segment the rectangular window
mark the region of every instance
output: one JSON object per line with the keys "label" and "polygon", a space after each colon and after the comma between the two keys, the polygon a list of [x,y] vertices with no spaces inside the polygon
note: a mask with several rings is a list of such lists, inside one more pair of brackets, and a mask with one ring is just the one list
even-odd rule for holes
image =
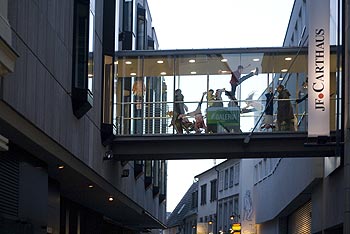
{"label": "rectangular window", "polygon": [[[113,125],[113,110],[114,102],[113,98],[114,85],[115,85],[113,73],[114,73],[114,68],[115,38],[115,27],[116,9],[116,5],[115,0],[104,0],[103,9],[103,32],[102,39],[103,63],[102,88],[101,97],[102,95],[102,104],[101,133],[102,143],[105,145],[110,144],[109,143],[119,131],[120,128],[115,128]],[[115,127],[121,127],[116,124]]]}
{"label": "rectangular window", "polygon": [[142,50],[146,49],[145,43],[146,39],[146,25],[145,14],[145,10],[142,6],[138,5],[137,10],[137,48],[135,49]]}
{"label": "rectangular window", "polygon": [[237,185],[239,184],[239,181],[240,177],[239,179],[240,171],[240,164],[238,163],[234,165],[234,184]]}
{"label": "rectangular window", "polygon": [[230,176],[229,183],[229,187],[233,187],[234,183],[234,168],[232,165],[230,168],[230,174],[229,172]]}
{"label": "rectangular window", "polygon": [[258,176],[258,166],[257,163],[254,167],[254,182],[257,183],[259,179]]}
{"label": "rectangular window", "polygon": [[229,216],[233,215],[233,201],[231,198],[229,201],[228,211],[229,213],[228,214]]}
{"label": "rectangular window", "polygon": [[160,188],[159,203],[163,202],[166,198],[166,189],[167,183],[166,185],[167,179],[167,164],[166,160],[162,160],[160,164]]}
{"label": "rectangular window", "polygon": [[139,178],[143,171],[143,161],[141,160],[135,160],[134,163],[134,176],[137,180]]}
{"label": "rectangular window", "polygon": [[73,49],[72,80],[72,96],[73,112],[76,117],[80,118],[90,110],[92,106],[92,81],[94,74],[94,61],[93,57],[94,45],[93,43],[94,39],[94,1],[90,2],[89,0],[75,0],[74,5],[73,41]]}
{"label": "rectangular window", "polygon": [[220,171],[219,174],[219,191],[222,191],[223,189],[223,185],[224,181],[223,178],[224,176],[223,171]]}
{"label": "rectangular window", "polygon": [[238,215],[239,213],[238,212],[239,208],[238,205],[239,207],[239,202],[238,197],[235,197],[234,199],[234,203],[233,207],[234,213]]}
{"label": "rectangular window", "polygon": [[192,210],[193,209],[198,207],[198,191],[196,191],[192,193],[191,206]]}
{"label": "rectangular window", "polygon": [[74,39],[73,50],[74,56],[73,71],[74,69],[73,76],[74,81],[73,83],[75,88],[87,89],[88,70],[89,48],[89,16],[90,12],[89,7],[89,1],[79,0],[75,0],[75,8],[74,31]]}
{"label": "rectangular window", "polygon": [[144,180],[145,188],[148,188],[152,183],[152,177],[154,176],[152,176],[153,161],[151,160],[146,160],[145,163],[145,176]]}
{"label": "rectangular window", "polygon": [[228,214],[228,209],[227,202],[224,203],[223,219],[224,223],[223,221],[224,230],[227,230],[228,228],[227,229],[228,225],[228,221],[230,220]]}
{"label": "rectangular window", "polygon": [[207,184],[205,184],[201,186],[201,205],[205,205],[206,203],[207,197],[206,199],[207,193]]}
{"label": "rectangular window", "polygon": [[227,189],[228,187],[229,172],[229,169],[227,169],[225,170],[224,179],[224,189]]}
{"label": "rectangular window", "polygon": [[211,183],[211,192],[210,201],[212,202],[216,200],[217,198],[217,180],[215,179],[216,180],[212,180]]}
{"label": "rectangular window", "polygon": [[223,231],[223,208],[221,202],[219,205],[219,216],[218,214],[219,220],[218,224],[219,230]]}

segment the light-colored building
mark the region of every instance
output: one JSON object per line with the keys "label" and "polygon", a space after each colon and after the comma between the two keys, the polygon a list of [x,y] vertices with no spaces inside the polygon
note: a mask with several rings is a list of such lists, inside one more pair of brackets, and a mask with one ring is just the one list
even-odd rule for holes
{"label": "light-colored building", "polygon": [[[330,158],[270,158],[257,159],[254,164],[254,183],[253,196],[258,234],[275,233],[343,233],[344,211],[344,198],[341,194],[344,188],[344,168],[340,163],[344,160],[338,157]],[[310,10],[305,0],[295,0],[284,42],[284,46],[304,47],[308,45],[308,16]],[[334,46],[340,46],[338,40],[340,35],[338,29],[339,24],[338,17],[340,7],[337,1],[330,0],[330,44]],[[300,74],[298,85],[287,82],[283,83],[295,99],[302,98],[307,92],[305,84],[307,80],[306,74]],[[301,114],[307,109],[307,100],[294,106],[295,114],[299,115],[299,129],[304,129],[307,124],[307,117]],[[331,87],[331,93],[335,94],[335,80],[336,73],[331,73],[332,80]],[[331,131],[336,129],[334,115],[331,119]],[[274,82],[275,86],[281,82],[276,78]],[[331,102],[332,108],[335,108],[335,102]]]}
{"label": "light-colored building", "polygon": [[210,233],[230,233],[234,223],[239,223],[243,233],[255,233],[255,212],[252,194],[253,178],[252,163],[255,161],[248,159],[243,159],[239,160],[235,159],[231,159],[223,162],[196,176],[198,180],[198,204],[197,233],[203,234]]}

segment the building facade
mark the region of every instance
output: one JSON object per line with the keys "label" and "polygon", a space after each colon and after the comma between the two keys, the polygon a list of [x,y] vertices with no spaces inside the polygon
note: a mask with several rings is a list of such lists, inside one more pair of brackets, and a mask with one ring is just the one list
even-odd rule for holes
{"label": "building facade", "polygon": [[253,160],[247,159],[229,159],[196,176],[198,189],[198,201],[197,224],[196,228],[198,233],[206,234],[207,233],[232,233],[233,224],[239,225],[241,229],[242,233],[255,233],[255,214],[254,203],[252,195],[253,181],[252,170]]}
{"label": "building facade", "polygon": [[[344,188],[344,157],[324,158],[276,158],[272,159],[266,158],[256,160],[254,164],[254,185],[253,194],[256,212],[257,233],[346,233],[344,227],[344,200],[341,192]],[[308,17],[312,9],[308,8],[307,0],[295,0],[284,42],[285,47],[291,46],[304,47],[308,45]],[[344,26],[340,20],[340,14],[346,14],[342,11],[344,2],[330,0],[330,45],[341,47],[341,34],[338,29]],[[308,83],[308,78],[306,74],[301,74],[297,84],[276,78],[272,84],[276,87],[281,83],[289,90],[293,98],[301,100],[307,93]],[[303,116],[308,105],[307,100],[293,105],[294,113],[299,116],[298,121],[298,129],[305,129],[307,125],[307,116]],[[341,94],[336,92],[336,76],[342,76],[331,71],[330,93],[334,97]],[[332,130],[337,130],[336,123],[343,122],[339,117],[331,116],[330,125]],[[336,109],[335,97],[330,102],[331,108]]]}
{"label": "building facade", "polygon": [[111,0],[98,1],[90,0],[38,1],[34,0],[22,1],[1,1],[0,14],[0,143],[0,178],[1,182],[0,197],[0,233],[136,233],[147,231],[157,232],[165,227],[166,205],[166,166],[166,160],[131,161],[115,161],[108,145],[117,130],[117,126],[113,122],[115,81],[113,77],[115,52],[119,50],[157,49],[157,41],[147,1]]}

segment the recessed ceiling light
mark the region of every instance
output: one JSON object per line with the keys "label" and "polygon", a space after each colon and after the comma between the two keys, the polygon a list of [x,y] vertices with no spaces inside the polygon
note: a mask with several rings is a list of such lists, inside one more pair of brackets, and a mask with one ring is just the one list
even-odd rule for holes
{"label": "recessed ceiling light", "polygon": [[166,75],[166,72],[161,72],[160,75]]}
{"label": "recessed ceiling light", "polygon": [[254,58],[253,61],[256,62],[260,61],[260,59],[258,58]]}
{"label": "recessed ceiling light", "polygon": [[285,60],[288,61],[292,60],[292,58],[290,57],[286,57]]}
{"label": "recessed ceiling light", "polygon": [[222,61],[220,62],[227,62],[229,60],[225,58],[220,60]]}
{"label": "recessed ceiling light", "polygon": [[229,71],[223,70],[219,72],[225,74],[228,73],[229,73]]}
{"label": "recessed ceiling light", "polygon": [[189,63],[195,63],[197,61],[193,59],[191,59],[190,58]]}
{"label": "recessed ceiling light", "polygon": [[279,81],[283,80],[283,77],[279,77],[278,80],[281,80]]}
{"label": "recessed ceiling light", "polygon": [[94,186],[90,184],[91,185],[88,185],[89,188],[93,188]]}
{"label": "recessed ceiling light", "polygon": [[63,165],[59,165],[58,168],[59,169],[64,169],[64,166]]}
{"label": "recessed ceiling light", "polygon": [[109,198],[108,196],[108,201],[112,202],[114,199],[111,195]]}
{"label": "recessed ceiling light", "polygon": [[130,72],[130,76],[136,76],[136,73],[132,72],[131,74]]}
{"label": "recessed ceiling light", "polygon": [[127,61],[126,60],[125,64],[129,65],[133,63],[131,61]]}
{"label": "recessed ceiling light", "polygon": [[159,64],[163,64],[165,62],[162,60],[158,60],[157,63]]}
{"label": "recessed ceiling light", "polygon": [[191,74],[194,75],[198,73],[196,71],[192,71]]}
{"label": "recessed ceiling light", "polygon": [[287,72],[289,70],[287,69],[282,69],[281,72]]}

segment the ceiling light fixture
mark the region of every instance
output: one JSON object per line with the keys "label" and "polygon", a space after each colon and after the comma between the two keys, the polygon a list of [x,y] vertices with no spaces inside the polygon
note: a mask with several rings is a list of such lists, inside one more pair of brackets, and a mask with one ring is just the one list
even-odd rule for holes
{"label": "ceiling light fixture", "polygon": [[258,58],[254,58],[253,61],[256,62],[260,61],[260,59]]}
{"label": "ceiling light fixture", "polygon": [[164,76],[164,75],[168,74],[165,72],[161,72],[160,75]]}
{"label": "ceiling light fixture", "polygon": [[196,71],[192,71],[191,74],[194,75],[198,73]]}
{"label": "ceiling light fixture", "polygon": [[126,60],[125,64],[129,65],[133,63],[131,61],[127,61]]}
{"label": "ceiling light fixture", "polygon": [[287,72],[289,70],[287,69],[282,69],[281,72]]}
{"label": "ceiling light fixture", "polygon": [[285,60],[287,61],[291,61],[293,59],[290,57],[286,57]]}
{"label": "ceiling light fixture", "polygon": [[108,201],[112,202],[114,199],[111,195],[109,198],[108,196]]}
{"label": "ceiling light fixture", "polygon": [[136,76],[136,73],[132,72],[131,74],[130,72],[130,76]]}
{"label": "ceiling light fixture", "polygon": [[159,64],[163,64],[165,62],[162,60],[158,60],[157,63]]}
{"label": "ceiling light fixture", "polygon": [[191,59],[190,58],[189,63],[195,63],[197,61],[195,59]]}
{"label": "ceiling light fixture", "polygon": [[229,60],[225,58],[220,60],[222,61],[220,62],[227,62]]}

